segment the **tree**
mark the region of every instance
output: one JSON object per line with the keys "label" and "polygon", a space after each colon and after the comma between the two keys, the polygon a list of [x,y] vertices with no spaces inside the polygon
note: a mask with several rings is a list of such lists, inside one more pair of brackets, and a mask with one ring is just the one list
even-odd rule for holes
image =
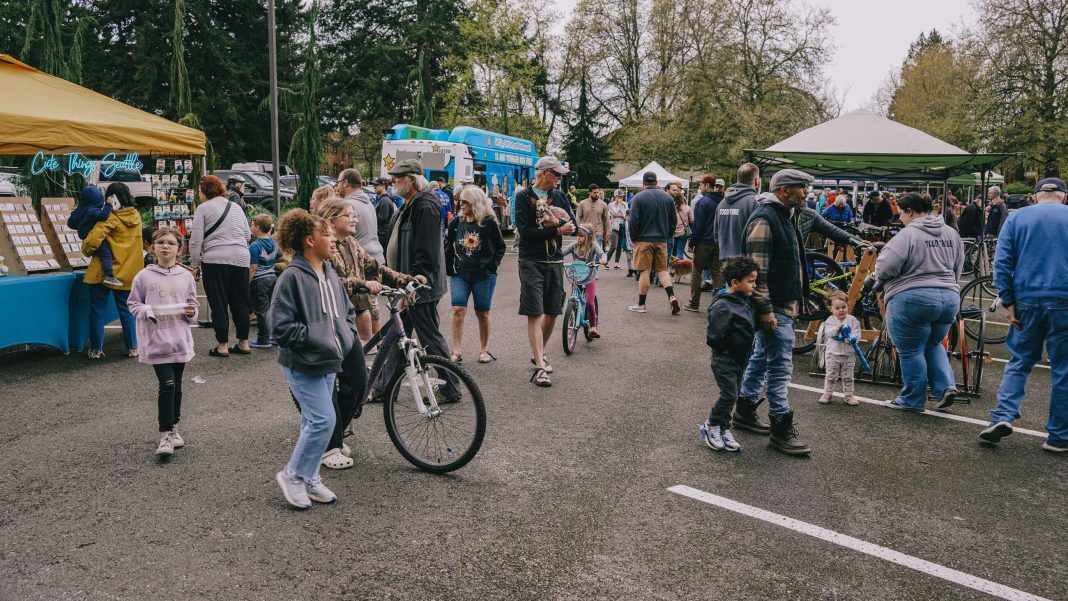
{"label": "tree", "polygon": [[298,125],[290,148],[289,161],[299,175],[296,201],[300,206],[307,207],[312,193],[319,185],[318,175],[323,153],[323,144],[318,113],[316,108],[319,80],[319,66],[316,59],[316,45],[315,18],[318,12],[317,0],[312,8],[308,26],[308,39],[305,50],[305,59],[300,90],[300,109],[298,117]]}
{"label": "tree", "polygon": [[585,184],[605,184],[611,171],[611,164],[607,161],[608,155],[607,144],[594,132],[597,127],[596,114],[589,106],[585,74],[580,79],[580,91],[578,105],[575,114],[575,123],[571,126],[563,147],[572,171],[576,172],[580,183]]}

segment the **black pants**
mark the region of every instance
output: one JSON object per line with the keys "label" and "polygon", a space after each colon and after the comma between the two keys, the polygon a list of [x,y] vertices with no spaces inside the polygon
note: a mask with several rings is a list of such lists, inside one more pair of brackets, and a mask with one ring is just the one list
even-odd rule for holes
{"label": "black pants", "polygon": [[745,362],[739,363],[732,355],[713,350],[711,368],[720,393],[709,415],[709,424],[713,426],[719,425],[724,428],[729,428],[731,423],[731,416],[738,398],[745,370]]}
{"label": "black pants", "polygon": [[[448,344],[440,331],[440,323],[438,311],[438,301],[411,305],[401,314],[406,334],[410,336],[414,330],[427,354],[450,358],[450,350]],[[391,377],[404,359],[396,348],[384,349],[387,353],[384,364],[381,377],[373,384],[377,390],[383,390]],[[443,388],[441,392],[447,395],[457,392],[456,382],[449,381]]]}
{"label": "black pants", "polygon": [[252,302],[252,306],[257,316],[257,338],[261,341],[266,341],[270,336],[270,330],[268,322],[268,313],[273,291],[277,279],[274,275],[252,279],[250,286],[250,294]]}
{"label": "black pants", "polygon": [[172,363],[170,364],[160,364],[152,365],[159,383],[158,400],[158,416],[159,432],[165,432],[173,430],[180,420],[180,414],[182,394],[181,386],[185,363]]}
{"label": "black pants", "polygon": [[327,450],[342,448],[344,431],[352,419],[359,417],[362,412],[362,407],[368,384],[368,373],[364,353],[358,339],[344,359],[342,365],[342,372],[337,375],[338,387],[333,397],[333,402],[336,419],[334,431],[328,445]]}
{"label": "black pants", "polygon": [[221,344],[229,342],[229,316],[233,317],[238,340],[247,340],[250,328],[250,308],[248,268],[230,265],[205,263],[201,265],[204,287],[211,313],[212,322],[217,341]]}
{"label": "black pants", "polygon": [[718,290],[722,285],[721,264],[718,257],[719,251],[718,246],[714,244],[699,244],[694,248],[693,257],[693,263],[690,283],[691,303],[696,306],[700,305],[701,293],[701,288],[704,282],[703,277],[703,272],[706,268],[710,271],[714,285]]}

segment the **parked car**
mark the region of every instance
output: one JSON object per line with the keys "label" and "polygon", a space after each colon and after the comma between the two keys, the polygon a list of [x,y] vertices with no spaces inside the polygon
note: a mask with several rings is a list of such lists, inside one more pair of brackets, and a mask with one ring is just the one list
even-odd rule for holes
{"label": "parked car", "polygon": [[[231,177],[235,177],[245,180],[244,197],[246,204],[253,205],[259,205],[273,209],[273,180],[267,173],[252,171],[219,170],[212,173],[225,182]],[[291,202],[297,190],[282,185],[279,189],[280,202],[283,204]]]}
{"label": "parked car", "polygon": [[1032,203],[1031,195],[1027,194],[1010,194],[1007,198],[1006,203],[1007,207],[1012,210],[1028,206]]}
{"label": "parked car", "polygon": [[20,175],[16,173],[4,172],[0,172],[0,197],[28,196],[28,192],[24,182]]}
{"label": "parked car", "polygon": [[[264,172],[270,174],[272,170],[272,161],[257,160],[253,162],[235,163],[231,165],[231,170],[236,171],[259,172]],[[279,163],[279,176],[293,176],[297,175],[293,169],[284,163]]]}
{"label": "parked car", "polygon": [[[280,176],[279,180],[282,185],[296,189],[298,185],[299,176],[293,175]],[[320,185],[336,186],[337,182],[335,178],[325,175],[319,175],[318,178]]]}
{"label": "parked car", "polygon": [[133,171],[114,169],[115,161],[95,161],[93,170],[88,179],[88,184],[96,186],[104,192],[111,183],[120,182],[126,185],[139,207],[155,205],[156,201],[153,195],[152,184],[141,175],[140,170]]}

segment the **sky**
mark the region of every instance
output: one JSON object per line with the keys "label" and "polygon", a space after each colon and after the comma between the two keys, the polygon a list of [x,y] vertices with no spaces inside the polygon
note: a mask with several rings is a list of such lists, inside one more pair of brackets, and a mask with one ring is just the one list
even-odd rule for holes
{"label": "sky", "polygon": [[[843,108],[847,111],[861,108],[869,102],[880,85],[893,68],[902,62],[911,43],[923,32],[938,29],[943,35],[951,38],[962,22],[970,24],[972,11],[969,0],[804,0],[805,4],[815,7],[828,7],[838,22],[827,30],[827,34],[833,36],[835,49],[832,61],[826,71],[838,97],[845,97]],[[562,14],[561,23],[566,23],[577,0],[550,0]]]}

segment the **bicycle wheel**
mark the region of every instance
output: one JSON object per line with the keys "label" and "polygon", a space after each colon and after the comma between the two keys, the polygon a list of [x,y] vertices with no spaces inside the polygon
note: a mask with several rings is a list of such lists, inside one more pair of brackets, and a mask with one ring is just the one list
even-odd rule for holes
{"label": "bicycle wheel", "polygon": [[806,260],[810,284],[804,295],[798,316],[794,319],[795,338],[793,346],[793,354],[797,355],[809,352],[816,346],[815,334],[809,334],[810,324],[823,321],[830,315],[823,293],[838,291],[838,287],[831,283],[821,284],[819,281],[842,277],[844,273],[840,265],[824,253],[806,252]]}
{"label": "bicycle wheel", "polygon": [[985,343],[984,339],[987,320],[985,314],[982,314],[979,319],[979,335],[975,347],[973,366],[973,373],[972,393],[979,393],[985,358]]}
{"label": "bicycle wheel", "polygon": [[561,336],[564,353],[569,356],[573,353],[577,342],[578,332],[578,303],[576,299],[572,297],[567,300],[564,313]]}
{"label": "bicycle wheel", "polygon": [[[964,321],[967,335],[973,340],[979,340],[981,335],[984,344],[1001,344],[1005,342],[1010,325],[1005,317],[998,309],[997,299],[998,295],[991,276],[983,276],[972,280],[961,289],[961,311],[967,315]],[[994,308],[995,312],[991,314],[990,309]],[[985,319],[989,313],[991,319]]]}
{"label": "bicycle wheel", "polygon": [[419,411],[414,393],[426,395],[423,385],[413,392],[404,369],[399,369],[391,381],[383,408],[386,429],[394,445],[403,457],[419,469],[434,473],[445,473],[464,467],[477,453],[485,436],[486,414],[482,394],[472,378],[457,364],[444,357],[428,355],[419,359],[419,371],[435,388],[435,397],[442,403],[443,395],[437,390],[450,381],[456,382],[459,396],[455,401],[440,405],[437,411],[431,415],[425,415]]}
{"label": "bicycle wheel", "polygon": [[[586,322],[582,328],[585,339],[588,342],[593,340],[590,335],[590,327],[589,316],[592,309],[587,305],[586,316],[585,314]],[[598,300],[596,295],[593,300],[593,313],[600,317]]]}
{"label": "bicycle wheel", "polygon": [[976,265],[978,245],[973,242],[964,242],[963,247],[964,261],[962,271],[962,277],[967,276],[971,276],[975,274],[977,265]]}

